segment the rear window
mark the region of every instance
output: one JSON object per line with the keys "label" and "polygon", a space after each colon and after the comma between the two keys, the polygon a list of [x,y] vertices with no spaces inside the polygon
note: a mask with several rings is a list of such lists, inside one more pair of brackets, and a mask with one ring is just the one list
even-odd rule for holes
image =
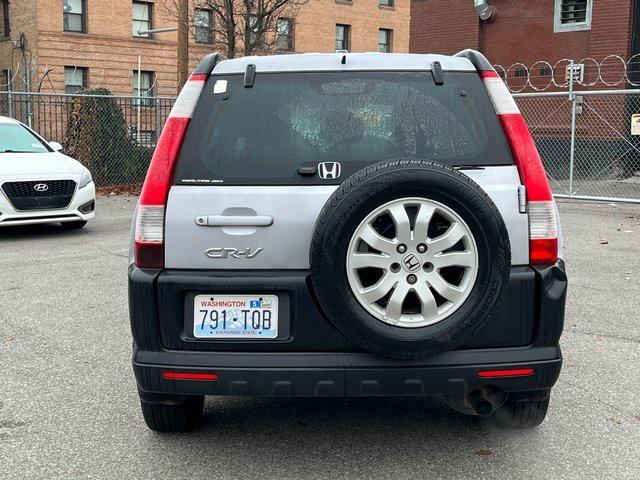
{"label": "rear window", "polygon": [[244,88],[243,75],[214,76],[208,80],[185,139],[175,177],[176,184],[308,184],[333,182],[298,174],[299,167],[316,165],[321,162],[340,162],[343,174],[332,183],[338,183],[352,173],[372,163],[395,158],[417,158],[433,160],[452,166],[499,165],[512,164],[510,151],[498,119],[479,76],[475,73],[445,72],[445,85],[435,85],[430,72],[325,72],[321,73],[281,73],[257,74],[253,88]]}

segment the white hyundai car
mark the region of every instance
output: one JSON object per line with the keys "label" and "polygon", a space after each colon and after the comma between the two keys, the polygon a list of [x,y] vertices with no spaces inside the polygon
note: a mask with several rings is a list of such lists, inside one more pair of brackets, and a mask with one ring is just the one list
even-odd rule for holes
{"label": "white hyundai car", "polygon": [[0,227],[5,226],[56,222],[60,222],[63,228],[74,229],[84,227],[88,220],[94,217],[95,203],[95,187],[90,171],[77,161],[63,154],[61,145],[56,142],[48,142],[25,125],[14,119],[0,116]]}

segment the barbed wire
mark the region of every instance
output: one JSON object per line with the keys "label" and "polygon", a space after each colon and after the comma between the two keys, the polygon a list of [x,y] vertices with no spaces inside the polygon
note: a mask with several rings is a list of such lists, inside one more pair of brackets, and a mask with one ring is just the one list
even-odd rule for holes
{"label": "barbed wire", "polygon": [[[586,57],[579,60],[573,60],[573,78],[574,86],[610,88],[633,87],[640,87],[640,53],[626,59],[619,55],[611,54],[599,60],[591,57]],[[560,89],[569,88],[571,77],[570,71],[571,59],[564,58],[553,63],[543,60],[539,60],[529,65],[520,62],[516,62],[507,67],[499,64],[493,66],[503,79],[511,92],[516,93],[522,92],[528,89],[535,91],[545,91],[549,89]]]}

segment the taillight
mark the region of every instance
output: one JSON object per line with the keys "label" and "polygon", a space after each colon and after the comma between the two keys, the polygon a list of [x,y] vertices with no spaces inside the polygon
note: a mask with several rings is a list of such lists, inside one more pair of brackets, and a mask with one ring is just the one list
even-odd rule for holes
{"label": "taillight", "polygon": [[136,266],[143,268],[150,268],[159,269],[164,267],[164,230],[165,208],[175,169],[189,123],[207,78],[207,74],[193,74],[182,89],[171,111],[160,136],[149,167],[141,192],[136,220],[134,257]]}
{"label": "taillight", "polygon": [[518,107],[503,81],[494,70],[480,72],[483,82],[498,115],[511,149],[514,160],[519,172],[521,180],[526,190],[527,208],[529,219],[529,252],[530,264],[551,264],[556,262],[558,255],[557,224],[555,205],[549,183],[540,156],[530,132]]}

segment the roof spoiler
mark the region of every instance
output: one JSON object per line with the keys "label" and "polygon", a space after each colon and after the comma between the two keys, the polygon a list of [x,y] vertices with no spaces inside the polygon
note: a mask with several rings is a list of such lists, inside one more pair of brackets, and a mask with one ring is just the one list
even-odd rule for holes
{"label": "roof spoiler", "polygon": [[455,57],[459,57],[468,59],[473,64],[477,71],[487,71],[494,70],[493,66],[483,54],[478,51],[471,49],[465,49],[453,55]]}
{"label": "roof spoiler", "polygon": [[215,53],[210,53],[203,58],[198,64],[193,72],[195,74],[204,74],[210,76],[219,60],[219,54]]}

